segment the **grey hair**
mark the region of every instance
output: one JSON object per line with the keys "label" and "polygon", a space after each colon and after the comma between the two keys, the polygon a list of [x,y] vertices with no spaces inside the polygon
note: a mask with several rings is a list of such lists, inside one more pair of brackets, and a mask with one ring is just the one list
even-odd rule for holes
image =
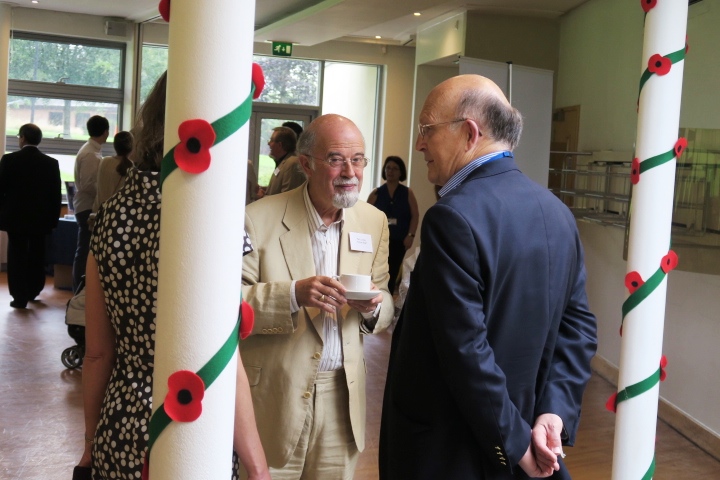
{"label": "grey hair", "polygon": [[309,159],[310,168],[314,170],[314,159],[311,153],[314,149],[317,139],[317,135],[315,129],[309,128],[303,131],[298,139],[297,144],[297,151],[299,154],[306,155]]}
{"label": "grey hair", "polygon": [[513,107],[506,104],[498,97],[483,91],[472,89],[464,92],[457,106],[455,118],[467,118],[474,119],[489,130],[484,133],[496,141],[507,145],[511,151],[518,145],[523,127],[523,119],[521,113]]}

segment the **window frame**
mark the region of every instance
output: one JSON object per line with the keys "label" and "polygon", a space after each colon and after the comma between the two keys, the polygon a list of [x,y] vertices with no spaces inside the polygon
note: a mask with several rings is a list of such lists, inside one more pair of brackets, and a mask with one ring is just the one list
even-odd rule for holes
{"label": "window frame", "polygon": [[[117,125],[123,125],[123,110],[125,91],[125,68],[127,51],[125,43],[75,37],[42,34],[13,30],[10,35],[11,41],[15,39],[54,43],[70,44],[111,49],[120,51],[119,88],[100,87],[60,83],[55,83],[27,80],[8,79],[8,97],[17,96],[82,101],[113,104],[117,105],[118,112]],[[51,153],[74,155],[86,140],[76,140],[45,137],[43,141],[43,149]],[[15,135],[6,133],[6,150],[11,151],[16,149]]]}

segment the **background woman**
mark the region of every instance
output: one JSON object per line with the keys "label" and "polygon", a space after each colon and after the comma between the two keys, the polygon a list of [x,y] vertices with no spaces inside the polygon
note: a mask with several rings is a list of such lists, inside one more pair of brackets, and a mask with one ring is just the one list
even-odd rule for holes
{"label": "background woman", "polygon": [[93,208],[94,213],[98,210],[101,205],[122,188],[126,176],[129,169],[133,166],[133,162],[130,160],[129,156],[133,148],[133,136],[130,132],[124,131],[120,131],[114,137],[113,145],[117,155],[104,157],[99,164],[97,186],[97,193]]}
{"label": "background woman", "polygon": [[[85,449],[79,464],[75,469],[73,479],[136,479],[141,477],[149,435],[148,429],[152,408],[152,391],[160,216],[161,209],[160,170],[163,148],[166,75],[162,75],[149,95],[139,114],[135,155],[137,167],[130,170],[122,190],[99,208],[86,269],[86,350],[83,368],[83,392],[85,419]],[[234,444],[239,456],[250,474],[249,479],[270,480],[267,465],[256,427],[247,377],[238,354],[238,365]],[[242,251],[251,251],[248,237]],[[235,457],[233,477],[237,476],[238,463]]]}
{"label": "background woman", "polygon": [[387,182],[371,192],[367,201],[385,213],[387,217],[390,232],[389,251],[389,267],[390,279],[388,283],[389,292],[394,293],[395,285],[400,267],[406,252],[413,244],[419,217],[417,202],[411,189],[400,183],[407,179],[407,171],[403,160],[397,156],[388,156],[383,164],[382,177]]}

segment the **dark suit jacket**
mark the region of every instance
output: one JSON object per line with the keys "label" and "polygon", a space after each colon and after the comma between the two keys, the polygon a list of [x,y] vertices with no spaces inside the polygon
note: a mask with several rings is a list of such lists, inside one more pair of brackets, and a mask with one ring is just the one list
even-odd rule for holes
{"label": "dark suit jacket", "polygon": [[18,151],[4,155],[0,161],[0,229],[13,233],[30,234],[41,234],[48,233],[57,226],[61,205],[61,181],[58,160],[43,154],[34,146],[27,146]]}
{"label": "dark suit jacket", "polygon": [[[582,248],[573,216],[557,198],[522,174],[510,157],[487,163],[471,173],[468,178],[429,209],[423,220],[421,251],[413,274],[403,314],[394,335],[384,401],[380,446],[380,479],[455,479],[459,480],[527,478],[518,463],[530,443],[530,432],[536,418],[543,413],[557,413],[563,420],[567,435],[566,444],[572,445],[577,430],[583,391],[590,376],[590,360],[596,349],[596,321],[587,306]],[[554,478],[569,478],[564,465]]]}

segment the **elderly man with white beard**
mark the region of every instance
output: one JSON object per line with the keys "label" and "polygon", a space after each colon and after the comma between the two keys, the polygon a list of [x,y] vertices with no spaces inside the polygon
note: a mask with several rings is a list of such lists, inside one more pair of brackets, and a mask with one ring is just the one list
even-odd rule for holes
{"label": "elderly man with white beard", "polygon": [[[362,335],[383,331],[390,323],[393,313],[392,297],[388,291],[388,225],[384,214],[358,198],[367,161],[362,134],[353,122],[339,115],[324,115],[312,122],[300,138],[297,147],[299,159],[308,179],[304,185],[293,190],[266,198],[247,206],[245,224],[255,250],[243,258],[243,298],[256,310],[252,335],[241,342],[240,350],[250,383],[258,428],[273,479],[352,479],[356,462],[365,440],[365,367]],[[337,279],[339,274],[358,274],[371,276],[372,290],[360,299],[350,294]]]}

